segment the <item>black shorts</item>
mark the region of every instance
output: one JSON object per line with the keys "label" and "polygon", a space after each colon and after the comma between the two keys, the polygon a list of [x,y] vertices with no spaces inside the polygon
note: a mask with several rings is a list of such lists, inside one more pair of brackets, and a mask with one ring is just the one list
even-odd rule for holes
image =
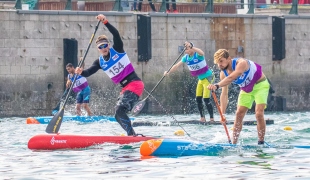
{"label": "black shorts", "polygon": [[131,110],[136,103],[137,101],[138,103],[139,96],[133,92],[128,90],[126,91],[118,97],[117,106],[118,108],[118,106],[122,106],[126,108],[128,113],[130,110],[131,112]]}

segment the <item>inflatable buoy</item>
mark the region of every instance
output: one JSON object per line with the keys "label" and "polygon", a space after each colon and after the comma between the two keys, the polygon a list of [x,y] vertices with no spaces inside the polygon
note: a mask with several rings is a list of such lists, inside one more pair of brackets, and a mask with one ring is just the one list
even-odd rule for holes
{"label": "inflatable buoy", "polygon": [[184,134],[185,134],[183,130],[178,130],[174,132],[174,135],[179,136],[184,136]]}
{"label": "inflatable buoy", "polygon": [[36,119],[32,117],[29,117],[26,119],[26,123],[29,124],[40,124]]}
{"label": "inflatable buoy", "polygon": [[284,130],[288,130],[291,131],[293,129],[289,126],[285,126],[284,129]]}

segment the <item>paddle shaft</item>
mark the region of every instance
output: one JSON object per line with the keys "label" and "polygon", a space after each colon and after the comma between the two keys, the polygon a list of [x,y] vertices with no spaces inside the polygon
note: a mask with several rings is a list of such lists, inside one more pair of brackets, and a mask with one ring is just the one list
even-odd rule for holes
{"label": "paddle shaft", "polygon": [[[217,99],[216,95],[214,91],[212,91],[212,95],[217,108],[222,120],[223,120],[225,119],[222,112]],[[227,136],[228,138],[228,140],[230,144],[232,143],[230,137],[226,124],[223,122],[222,123],[223,125]]]}
{"label": "paddle shaft", "polygon": [[67,95],[68,89],[66,89],[61,97],[61,98],[54,109],[52,110],[56,110],[59,111],[61,102],[62,102],[63,97]]}
{"label": "paddle shaft", "polygon": [[[73,88],[75,82],[77,78],[77,74],[76,76],[75,74],[74,79],[68,91],[64,102],[60,110],[60,111],[57,112],[49,123],[45,131],[48,133],[58,133],[59,130],[63,119],[64,111],[65,106],[70,96],[70,94]],[[88,52],[94,37],[95,33],[96,33],[98,28],[101,21],[98,21],[98,22],[92,35],[88,46],[86,51],[84,55],[82,60],[79,62],[78,67],[81,67],[83,64],[86,56]]]}
{"label": "paddle shaft", "polygon": [[[165,77],[167,75],[164,75],[155,86],[149,93],[148,91],[148,94],[146,98],[144,100],[148,99],[149,97],[158,86],[162,81]],[[183,54],[185,52],[186,48],[184,48],[180,54],[174,62],[167,71],[167,74],[169,72],[179,59]]]}
{"label": "paddle shaft", "polygon": [[[85,60],[86,55],[87,55],[93,40],[98,28],[101,21],[98,21],[98,22],[92,35],[88,45],[87,49],[84,54],[83,59],[79,62],[78,67],[81,68]],[[70,96],[70,94],[73,88],[75,82],[77,78],[77,74],[76,76],[75,74],[74,79],[69,89],[65,100],[63,104],[62,109],[64,109],[67,102]]]}
{"label": "paddle shaft", "polygon": [[[138,114],[139,114],[139,113],[143,108],[145,104],[147,99],[151,96],[152,93],[158,86],[162,81],[166,75],[166,73],[155,86],[150,92],[146,92],[149,94],[141,101],[140,101],[137,103],[135,105],[132,109],[132,115],[134,116]],[[178,57],[171,66],[168,70],[167,72],[169,72],[172,68],[176,62],[177,62],[184,52],[185,52],[186,48],[184,48],[180,55]]]}
{"label": "paddle shaft", "polygon": [[178,125],[179,126],[181,127],[186,134],[190,137],[190,134],[180,125],[179,121],[177,121],[175,117],[172,115],[168,113],[168,112],[161,104],[158,100],[145,89],[144,89],[149,95],[153,97],[153,98],[159,105],[164,111],[167,115],[171,115],[170,116]]}

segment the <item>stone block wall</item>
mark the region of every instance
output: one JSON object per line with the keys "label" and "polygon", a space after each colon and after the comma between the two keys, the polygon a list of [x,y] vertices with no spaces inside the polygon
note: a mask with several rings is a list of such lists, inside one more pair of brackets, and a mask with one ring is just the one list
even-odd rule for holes
{"label": "stone block wall", "polygon": [[[277,96],[282,96],[287,98],[287,110],[309,110],[309,64],[309,52],[308,47],[310,31],[309,25],[310,17],[306,16],[286,16],[286,58],[280,62],[272,62],[272,50],[271,17],[267,15],[172,14],[150,13],[152,24],[152,59],[145,63],[137,62],[137,15],[132,13],[104,12],[109,21],[120,31],[124,44],[124,49],[128,54],[138,74],[144,80],[146,90],[151,90],[179,55],[179,47],[187,40],[191,41],[205,52],[209,65],[215,71],[218,82],[218,69],[213,63],[213,53],[220,48],[227,48],[233,57],[238,44],[245,48],[245,57],[262,65],[264,73],[269,77],[273,84]],[[78,48],[79,56],[85,52],[96,23],[95,17],[99,12],[59,11],[0,11],[0,116],[4,117],[11,116],[22,116],[49,115],[51,111],[58,101],[64,90],[63,53],[63,38],[74,38],[78,40]],[[171,113],[197,113],[195,98],[196,79],[190,76],[186,66],[170,76],[165,78],[153,94],[156,100]],[[120,90],[119,86],[114,85],[101,70],[88,79],[93,92],[91,102],[91,106],[95,114],[113,114],[116,99]],[[85,61],[86,67],[90,66],[99,55],[93,42]],[[157,102],[151,99],[148,113],[164,113]],[[97,33],[95,39],[101,34],[106,34],[112,41],[112,36],[102,23]],[[230,103],[230,109],[234,110],[235,104]],[[73,109],[73,104],[67,107]],[[234,102],[235,96],[230,101]]]}

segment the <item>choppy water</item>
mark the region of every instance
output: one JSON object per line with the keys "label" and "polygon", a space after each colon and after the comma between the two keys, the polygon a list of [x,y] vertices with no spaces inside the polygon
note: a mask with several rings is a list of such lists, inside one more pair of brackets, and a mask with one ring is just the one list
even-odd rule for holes
{"label": "choppy water", "polygon": [[[33,135],[44,133],[47,125],[27,125],[24,118],[1,118],[0,123],[0,132],[1,136],[0,145],[0,179],[114,179],[138,179],[230,179],[310,179],[310,149],[279,149],[273,148],[260,151],[237,151],[224,153],[219,156],[196,156],[172,158],[145,158],[140,156],[139,149],[139,143],[128,146],[122,146],[110,144],[101,145],[97,147],[84,150],[45,151],[41,152],[30,151],[27,147],[27,142]],[[266,140],[269,144],[282,145],[280,144],[310,145],[310,113],[279,113],[269,114],[265,117],[275,120],[275,125],[267,125]],[[124,133],[117,123],[105,122],[85,124],[70,122],[64,122],[61,127],[61,133],[97,134],[104,135],[119,135]],[[227,137],[222,126],[183,125],[182,127],[194,138],[204,141],[219,143],[227,143]],[[156,136],[172,136],[175,131],[182,128],[176,126],[166,127],[168,126],[148,127],[135,127],[136,132]],[[257,143],[256,126],[244,126],[239,142],[253,145]],[[170,116],[140,116],[135,120],[171,120]],[[197,119],[198,115],[176,115],[176,120],[190,120]],[[254,115],[247,115],[244,120],[255,120]],[[292,127],[292,131],[282,130],[286,126]],[[232,120],[234,115],[228,115],[227,119]],[[189,138],[184,136],[185,140]]]}

